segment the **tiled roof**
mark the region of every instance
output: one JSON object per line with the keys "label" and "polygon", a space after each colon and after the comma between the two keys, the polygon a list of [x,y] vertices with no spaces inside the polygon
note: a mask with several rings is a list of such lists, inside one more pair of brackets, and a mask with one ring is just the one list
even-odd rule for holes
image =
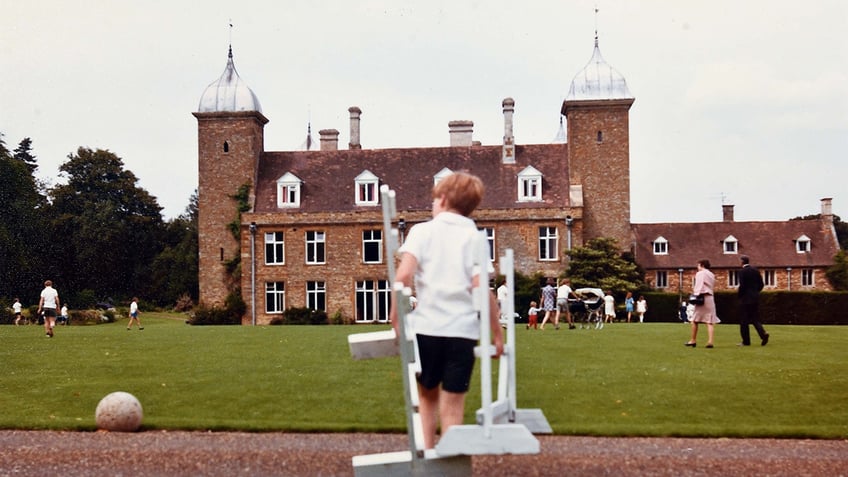
{"label": "tiled roof", "polygon": [[[256,213],[287,212],[276,207],[276,180],[288,172],[303,180],[299,212],[346,212],[363,208],[354,204],[355,178],[366,169],[378,177],[381,185],[386,184],[397,192],[397,206],[399,210],[430,210],[432,203],[430,193],[433,183],[433,176],[446,167],[454,171],[465,170],[477,175],[483,180],[486,190],[480,209],[507,209],[569,206],[569,189],[567,144],[516,145],[515,164],[501,164],[502,146],[489,146],[318,151],[264,152],[261,158],[258,171],[255,209]],[[530,164],[543,173],[543,202],[517,203],[517,175]]]}
{"label": "tiled roof", "polygon": [[[633,224],[636,260],[645,269],[661,269],[694,268],[697,261],[704,258],[710,260],[712,268],[734,268],[739,266],[739,256],[744,254],[750,256],[752,265],[759,267],[815,267],[828,266],[833,263],[832,258],[839,250],[831,227],[824,226],[821,220],[794,220],[783,222],[739,222],[731,221],[699,223]],[[723,254],[723,240],[732,235],[737,241],[737,254]],[[667,239],[667,255],[655,255],[653,251],[653,241],[660,237]],[[810,252],[797,253],[795,240],[803,235],[810,238]]]}

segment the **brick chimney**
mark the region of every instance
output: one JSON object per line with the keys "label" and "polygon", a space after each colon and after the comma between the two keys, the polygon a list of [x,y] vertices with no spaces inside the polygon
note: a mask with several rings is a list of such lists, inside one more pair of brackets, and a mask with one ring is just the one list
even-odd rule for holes
{"label": "brick chimney", "polygon": [[463,146],[468,147],[472,146],[473,121],[467,120],[457,120],[449,122],[450,144],[451,147]]}
{"label": "brick chimney", "polygon": [[722,204],[723,220],[725,222],[734,222],[734,205],[730,204]]}
{"label": "brick chimney", "polygon": [[352,105],[348,110],[350,114],[350,136],[349,149],[353,150],[356,149],[361,149],[360,136],[360,117],[362,112],[360,108]]}
{"label": "brick chimney", "polygon": [[339,131],[335,129],[324,129],[319,131],[320,139],[320,151],[334,151],[338,150],[338,139]]}
{"label": "brick chimney", "polygon": [[833,226],[832,198],[821,198],[821,217],[824,225],[829,227]]}
{"label": "brick chimney", "polygon": [[513,117],[515,101],[510,97],[504,99],[502,103],[504,118],[504,132],[502,156],[502,163],[507,164],[515,164],[515,150],[513,130]]}

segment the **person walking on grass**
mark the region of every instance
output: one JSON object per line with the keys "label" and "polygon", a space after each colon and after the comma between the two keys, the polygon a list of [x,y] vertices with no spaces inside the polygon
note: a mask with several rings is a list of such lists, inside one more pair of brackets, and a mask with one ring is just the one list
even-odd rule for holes
{"label": "person walking on grass", "polygon": [[647,311],[648,307],[647,302],[644,296],[640,296],[636,303],[636,312],[639,317],[639,323],[644,323],[644,317]]}
{"label": "person walking on grass", "polygon": [[13,312],[15,316],[15,325],[18,326],[20,321],[22,317],[22,306],[19,300],[20,299],[16,297],[14,300],[13,307],[12,305]]}
{"label": "person walking on grass", "polygon": [[576,298],[570,285],[571,284],[570,279],[566,278],[562,280],[557,288],[557,293],[556,310],[555,323],[559,324],[559,319],[561,312],[565,311],[565,314],[569,329],[575,329],[572,316],[570,311],[568,299],[573,297]]}
{"label": "person walking on grass", "polygon": [[540,326],[540,330],[544,330],[544,326],[549,320],[552,314],[554,316],[554,321],[555,329],[559,330],[559,319],[558,321],[559,314],[555,313],[556,307],[556,301],[557,291],[554,286],[556,282],[554,278],[548,278],[544,287],[542,288],[541,293],[540,301],[542,309],[545,311],[545,315]]}
{"label": "person walking on grass", "polygon": [[41,291],[37,314],[44,313],[44,326],[46,336],[52,338],[54,335],[54,329],[57,315],[57,311],[60,305],[60,301],[58,293],[52,286],[52,280],[46,280],[44,283],[44,289]]}
{"label": "person walking on grass", "polygon": [[702,259],[697,262],[697,272],[695,276],[695,283],[693,291],[693,295],[702,295],[704,299],[702,304],[695,304],[695,311],[691,320],[691,339],[684,345],[692,348],[696,347],[699,324],[703,323],[707,325],[708,335],[708,341],[705,348],[714,348],[714,326],[721,322],[716,313],[716,308],[714,298],[715,276],[710,269],[710,261],[706,259]]}
{"label": "person walking on grass", "polygon": [[[482,200],[484,189],[482,181],[476,176],[463,172],[456,172],[441,179],[432,189],[432,219],[412,227],[403,245],[399,249],[400,260],[395,279],[410,287],[414,284],[420,305],[406,316],[411,322],[417,341],[422,371],[417,376],[420,411],[425,450],[434,448],[437,428],[444,434],[451,427],[463,423],[465,401],[475,363],[474,348],[480,338],[480,325],[473,298],[474,288],[489,286],[480,282],[481,266],[494,271],[490,262],[478,263],[477,249],[480,238],[475,222],[469,217]],[[489,292],[489,317],[481,317],[490,321],[492,343],[495,347],[495,358],[503,354],[503,333],[499,321],[499,310],[495,293]],[[396,298],[392,293],[390,319],[396,334],[400,336]]]}
{"label": "person walking on grass", "polygon": [[134,321],[136,322],[139,330],[143,330],[144,329],[141,325],[139,317],[138,298],[134,297],[130,306],[130,310],[129,314],[130,316],[128,325],[126,330],[130,330]]}
{"label": "person walking on grass", "polygon": [[759,300],[759,295],[764,286],[762,278],[758,270],[749,264],[750,260],[748,256],[744,255],[740,256],[742,267],[739,273],[739,280],[738,295],[740,307],[740,332],[742,340],[739,346],[751,346],[749,325],[753,325],[761,340],[761,345],[764,346],[769,342],[770,335],[766,332],[759,318],[758,306]]}

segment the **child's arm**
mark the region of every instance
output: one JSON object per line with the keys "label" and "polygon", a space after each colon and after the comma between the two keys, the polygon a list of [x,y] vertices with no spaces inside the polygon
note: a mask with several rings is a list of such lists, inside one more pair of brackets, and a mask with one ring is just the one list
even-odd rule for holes
{"label": "child's arm", "polygon": [[[397,269],[395,278],[396,282],[402,282],[405,287],[411,287],[415,271],[418,265],[415,256],[409,253],[403,253],[400,264]],[[394,290],[392,287],[391,297],[390,316],[389,316],[393,329],[395,330],[396,336],[400,336],[398,326],[398,319],[396,298]]]}

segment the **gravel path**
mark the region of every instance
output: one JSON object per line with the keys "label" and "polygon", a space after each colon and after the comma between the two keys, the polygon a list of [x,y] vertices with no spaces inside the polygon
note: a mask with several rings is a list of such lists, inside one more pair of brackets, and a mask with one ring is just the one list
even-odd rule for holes
{"label": "gravel path", "polygon": [[[406,434],[314,434],[152,431],[132,433],[29,431],[0,431],[0,476],[278,476],[353,476],[351,458],[356,455],[405,450]],[[794,476],[848,476],[848,440],[714,439],[676,438],[605,438],[570,436],[540,436],[541,454],[529,456],[477,456],[472,459],[473,475],[490,477],[503,476],[637,476],[702,476],[725,475]]]}

